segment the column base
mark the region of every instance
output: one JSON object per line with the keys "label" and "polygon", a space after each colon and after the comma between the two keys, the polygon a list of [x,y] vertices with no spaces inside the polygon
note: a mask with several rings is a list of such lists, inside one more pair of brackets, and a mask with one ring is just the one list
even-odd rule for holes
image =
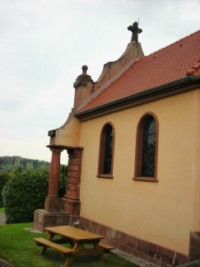
{"label": "column base", "polygon": [[62,210],[63,210],[72,216],[79,216],[80,214],[80,206],[81,204],[79,200],[68,198],[62,198],[61,200]]}
{"label": "column base", "polygon": [[47,196],[45,200],[45,210],[49,212],[57,212],[61,211],[61,199],[59,197],[53,196]]}
{"label": "column base", "polygon": [[33,228],[38,230],[42,232],[44,232],[44,228],[46,227],[53,226],[65,225],[69,225],[70,221],[70,219],[69,215],[65,212],[50,212],[43,209],[38,209],[34,211],[34,221]]}

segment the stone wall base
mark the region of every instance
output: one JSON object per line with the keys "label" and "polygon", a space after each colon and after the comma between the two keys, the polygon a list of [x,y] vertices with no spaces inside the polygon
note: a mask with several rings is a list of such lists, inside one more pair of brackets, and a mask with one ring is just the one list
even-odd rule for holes
{"label": "stone wall base", "polygon": [[200,259],[200,232],[191,232],[190,235],[190,252],[189,250],[191,260],[193,260]]}
{"label": "stone wall base", "polygon": [[51,212],[60,212],[61,200],[59,197],[53,196],[47,196],[45,200],[45,210]]}
{"label": "stone wall base", "polygon": [[79,200],[72,199],[66,198],[62,198],[61,201],[61,210],[63,210],[67,212],[65,213],[71,214],[71,215],[79,217],[80,211],[80,206],[81,204]]}
{"label": "stone wall base", "polygon": [[96,222],[90,220],[80,216],[80,227],[83,229],[88,230],[95,233],[101,234],[105,236],[105,241],[116,248],[128,253],[144,259],[151,262],[163,267],[168,267],[180,265],[189,262],[189,257],[180,253],[160,246],[135,237],[114,229],[107,227]]}
{"label": "stone wall base", "polygon": [[45,227],[63,225],[68,225],[70,221],[70,216],[65,212],[50,212],[43,209],[38,209],[34,211],[34,223],[33,228],[43,232]]}

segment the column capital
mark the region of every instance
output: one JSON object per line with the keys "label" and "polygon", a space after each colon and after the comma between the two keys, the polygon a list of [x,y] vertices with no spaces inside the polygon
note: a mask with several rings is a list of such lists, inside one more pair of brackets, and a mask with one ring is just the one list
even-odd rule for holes
{"label": "column capital", "polygon": [[64,146],[52,145],[48,145],[47,147],[53,152],[61,153],[64,149],[68,149]]}
{"label": "column capital", "polygon": [[83,148],[82,147],[79,147],[75,148],[68,148],[67,150],[69,157],[69,158],[74,157],[82,158],[81,157],[81,155],[83,151]]}

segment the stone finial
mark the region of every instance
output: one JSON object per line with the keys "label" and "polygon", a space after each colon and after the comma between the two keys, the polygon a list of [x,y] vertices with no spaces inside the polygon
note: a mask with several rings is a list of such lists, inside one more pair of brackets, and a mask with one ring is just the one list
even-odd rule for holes
{"label": "stone finial", "polygon": [[135,22],[126,29],[130,30],[132,33],[131,43],[133,41],[139,42],[138,41],[138,33],[139,35],[142,31],[143,30],[138,27],[138,23],[136,22]]}
{"label": "stone finial", "polygon": [[87,83],[88,81],[93,83],[93,81],[90,75],[87,74],[88,67],[85,65],[83,65],[82,68],[82,74],[77,77],[75,82],[74,83],[74,87],[76,88],[81,85],[87,85]]}
{"label": "stone finial", "polygon": [[87,65],[83,65],[82,68],[82,74],[87,74],[88,66]]}

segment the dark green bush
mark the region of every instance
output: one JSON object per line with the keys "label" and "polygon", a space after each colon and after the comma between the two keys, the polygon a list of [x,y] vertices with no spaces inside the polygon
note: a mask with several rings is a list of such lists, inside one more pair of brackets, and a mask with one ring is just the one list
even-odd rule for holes
{"label": "dark green bush", "polygon": [[[20,173],[20,172],[16,173],[12,179],[8,181],[8,182],[4,188],[3,194],[4,204],[7,221],[7,223],[29,222],[33,220],[33,216],[35,208],[36,209],[44,208],[44,204],[48,191],[48,170],[30,170],[25,172]],[[61,175],[62,182],[60,184],[59,192],[65,192],[65,182],[66,178]]]}
{"label": "dark green bush", "polygon": [[59,197],[63,197],[65,195],[66,187],[66,182],[67,172],[68,166],[64,165],[61,165],[60,175],[59,186],[59,193],[58,191]]}
{"label": "dark green bush", "polygon": [[2,192],[3,194],[3,189],[5,185],[12,176],[11,174],[6,172],[2,172],[1,174],[0,172],[0,207],[3,207],[3,199]]}

